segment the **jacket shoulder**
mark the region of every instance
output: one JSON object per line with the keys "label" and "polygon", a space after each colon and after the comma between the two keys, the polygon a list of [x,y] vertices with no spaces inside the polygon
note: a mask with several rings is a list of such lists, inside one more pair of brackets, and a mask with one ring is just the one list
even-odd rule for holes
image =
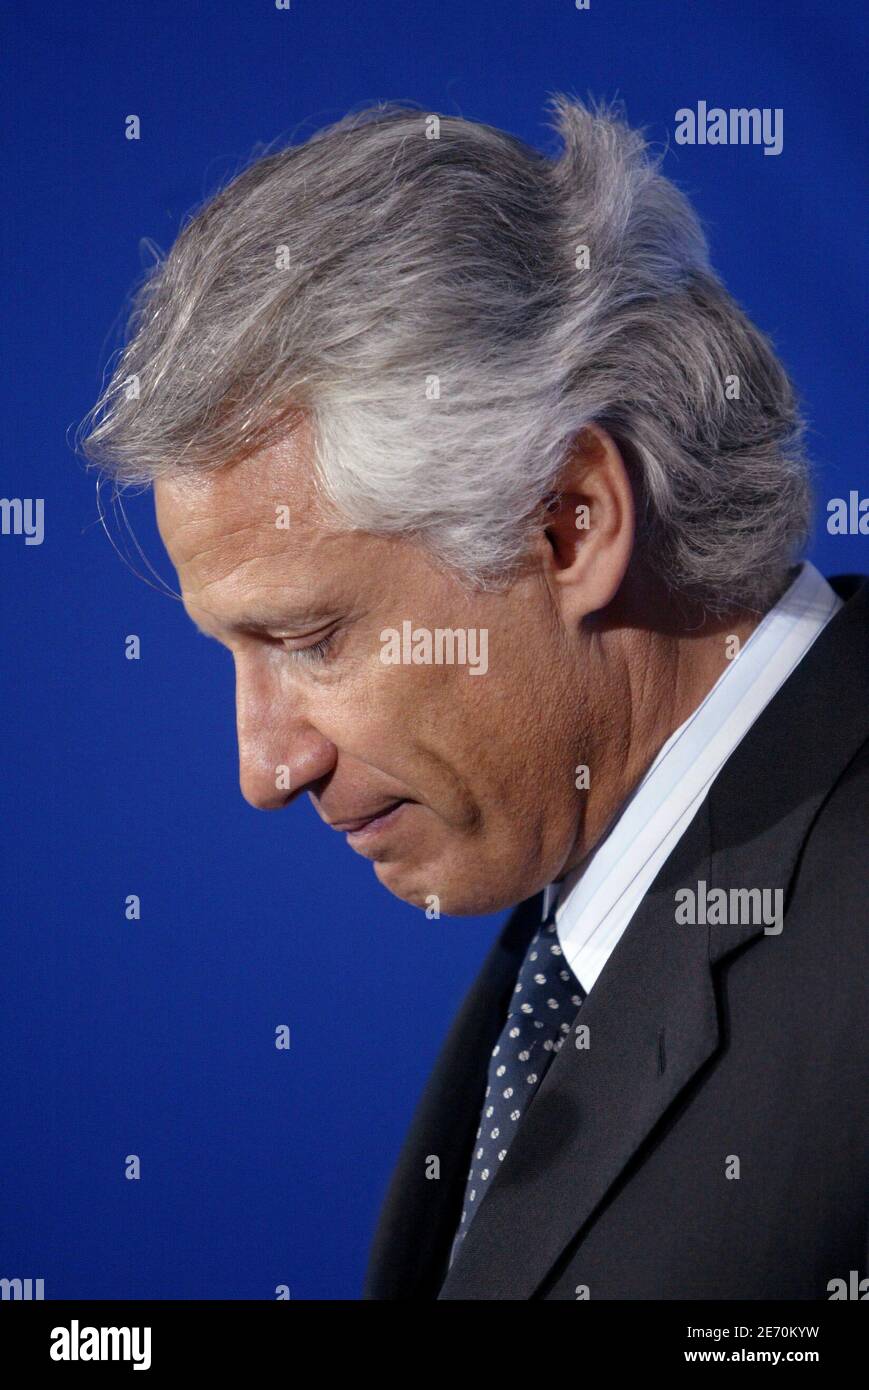
{"label": "jacket shoulder", "polygon": [[802,847],[793,882],[787,917],[810,916],[816,927],[823,926],[824,946],[830,960],[840,959],[847,968],[854,968],[859,957],[869,968],[869,893],[867,889],[867,865],[869,861],[869,743],[867,739],[841,774],[817,814]]}

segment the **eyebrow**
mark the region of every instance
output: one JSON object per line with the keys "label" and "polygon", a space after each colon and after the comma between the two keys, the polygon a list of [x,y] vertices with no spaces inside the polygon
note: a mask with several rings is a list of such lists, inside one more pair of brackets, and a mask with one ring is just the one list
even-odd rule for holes
{"label": "eyebrow", "polygon": [[[252,631],[262,633],[267,633],[283,628],[291,630],[300,628],[302,636],[309,632],[314,632],[336,620],[336,612],[323,610],[317,612],[309,611],[266,615],[262,614],[246,616],[234,622],[218,624],[226,631]],[[216,635],[201,627],[194,617],[188,611],[188,616],[196,629],[200,634],[213,640],[221,641]]]}

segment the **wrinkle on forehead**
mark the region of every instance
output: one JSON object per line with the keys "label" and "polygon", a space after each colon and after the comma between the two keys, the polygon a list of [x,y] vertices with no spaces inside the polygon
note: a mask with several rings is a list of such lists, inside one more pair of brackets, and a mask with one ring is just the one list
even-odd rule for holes
{"label": "wrinkle on forehead", "polygon": [[[155,486],[159,532],[176,569],[186,609],[199,628],[294,627],[332,616],[335,610],[350,611],[363,602],[375,602],[393,585],[400,585],[414,564],[406,542],[346,527],[334,513],[325,517],[312,481],[299,475],[303,467],[275,448],[263,455],[196,478],[161,479]],[[277,526],[276,505],[290,508],[287,528]]]}
{"label": "wrinkle on forehead", "polygon": [[[292,437],[254,456],[210,473],[160,479],[154,486],[159,532],[176,568],[195,589],[224,580],[235,572],[277,556],[281,557],[281,582],[286,583],[296,567],[307,577],[311,574],[311,552],[348,534],[334,516],[327,517],[303,449],[304,438],[298,429]],[[289,526],[278,527],[278,507],[288,507]]]}
{"label": "wrinkle on forehead", "polygon": [[[222,625],[240,626],[266,612],[286,612],[288,617],[344,606],[381,602],[388,593],[411,595],[419,584],[430,584],[430,562],[408,538],[377,535],[347,526],[317,490],[303,430],[297,429],[287,441],[210,473],[159,479],[154,488],[159,531],[178,575],[183,597]],[[276,507],[288,507],[288,526],[278,526]]]}
{"label": "wrinkle on forehead", "polygon": [[[280,443],[247,458],[208,473],[181,475],[158,480],[154,490],[161,536],[177,565],[206,559],[210,553],[239,537],[241,548],[250,545],[250,532],[260,533],[257,548],[286,551],[290,535],[297,546],[321,532],[335,533],[339,528],[335,516],[329,517],[314,479],[308,433],[300,427]],[[278,529],[276,507],[288,507],[291,527]]]}

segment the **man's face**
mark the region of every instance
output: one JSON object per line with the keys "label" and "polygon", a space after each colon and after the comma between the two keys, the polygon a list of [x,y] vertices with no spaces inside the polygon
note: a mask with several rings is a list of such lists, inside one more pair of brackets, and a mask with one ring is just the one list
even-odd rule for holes
{"label": "man's face", "polygon": [[[349,845],[373,862],[377,877],[392,893],[421,907],[436,893],[442,912],[459,914],[492,912],[529,896],[560,873],[577,838],[582,804],[574,780],[589,712],[584,709],[575,635],[562,624],[547,576],[545,539],[522,578],[500,593],[471,593],[413,542],[339,530],[320,506],[311,480],[311,438],[304,423],[279,445],[206,476],[157,482],[155,494],[159,531],[177,571],[186,609],[196,625],[225,644],[234,656],[241,789],[249,803],[263,809],[279,808],[306,790],[323,820],[347,831]],[[480,675],[470,663],[407,662],[399,640],[386,663],[385,629],[403,634],[403,623],[432,634],[432,657],[437,653],[436,630],[466,630]]]}

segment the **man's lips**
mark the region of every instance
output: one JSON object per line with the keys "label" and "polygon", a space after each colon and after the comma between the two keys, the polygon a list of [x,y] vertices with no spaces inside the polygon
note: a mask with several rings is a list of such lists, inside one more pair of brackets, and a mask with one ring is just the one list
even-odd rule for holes
{"label": "man's lips", "polygon": [[337,821],[329,821],[328,824],[335,830],[344,832],[355,833],[368,827],[373,827],[378,824],[393,812],[400,806],[404,804],[406,799],[396,799],[387,803],[379,809],[365,816]]}

